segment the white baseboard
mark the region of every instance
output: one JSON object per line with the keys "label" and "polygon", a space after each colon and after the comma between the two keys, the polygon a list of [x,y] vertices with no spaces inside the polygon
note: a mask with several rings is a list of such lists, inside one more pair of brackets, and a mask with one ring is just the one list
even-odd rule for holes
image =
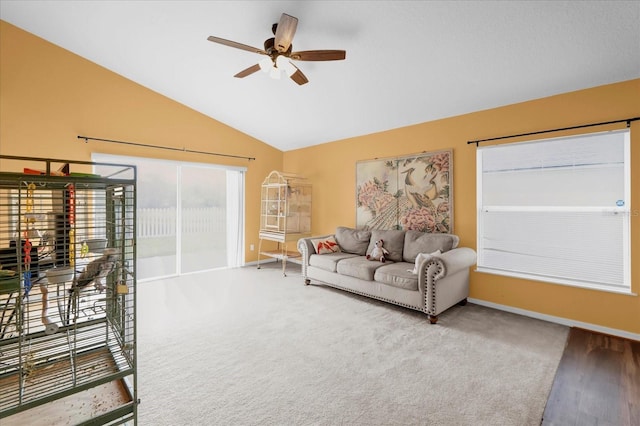
{"label": "white baseboard", "polygon": [[576,327],[624,338],[633,340],[640,341],[640,334],[630,332],[622,330],[605,327],[598,325],[574,320],[540,313],[509,306],[472,298],[468,298],[468,302],[516,314],[572,327]]}

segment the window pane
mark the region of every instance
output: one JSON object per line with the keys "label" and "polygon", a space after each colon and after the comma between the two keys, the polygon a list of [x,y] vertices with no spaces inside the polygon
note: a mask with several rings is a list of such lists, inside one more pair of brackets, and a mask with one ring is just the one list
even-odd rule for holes
{"label": "window pane", "polygon": [[137,193],[138,224],[137,233],[137,251],[138,279],[145,279],[176,274],[176,244],[177,240],[176,223],[176,201],[177,181],[175,165],[168,163],[156,161],[146,161],[142,159],[136,158],[134,163],[138,166]]}
{"label": "window pane", "polygon": [[506,269],[513,272],[535,274],[541,276],[623,287],[623,255],[622,250],[625,230],[624,221],[626,215],[602,212],[487,211],[481,213],[482,241],[482,266],[487,268]]}
{"label": "window pane", "polygon": [[585,206],[616,207],[616,201],[624,199],[624,164],[612,164],[611,165],[562,168],[543,170],[526,170],[484,173],[483,178],[483,204],[497,206],[519,205],[524,206]]}
{"label": "window pane", "polygon": [[226,237],[226,170],[200,167],[182,166],[180,182],[181,206],[181,271],[185,273],[227,266]]}
{"label": "window pane", "polygon": [[489,172],[512,170],[541,169],[550,169],[571,166],[589,166],[624,162],[624,132],[610,132],[606,133],[599,133],[525,143],[517,143],[481,148],[487,152],[483,159],[483,172]]}

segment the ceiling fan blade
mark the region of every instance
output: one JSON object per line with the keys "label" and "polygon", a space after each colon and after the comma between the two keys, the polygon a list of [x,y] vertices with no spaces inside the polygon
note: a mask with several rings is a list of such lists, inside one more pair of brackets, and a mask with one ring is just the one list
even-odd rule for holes
{"label": "ceiling fan blade", "polygon": [[346,57],[346,51],[342,50],[311,50],[309,51],[304,51],[292,52],[289,56],[292,60],[313,61],[321,61],[344,60]]}
{"label": "ceiling fan blade", "polygon": [[206,39],[210,41],[243,50],[244,50],[259,54],[268,55],[264,50],[243,44],[236,42],[213,36],[210,36]]}
{"label": "ceiling fan blade", "polygon": [[287,14],[283,13],[277,26],[275,37],[275,47],[278,52],[282,53],[286,52],[289,48],[291,44],[297,28],[298,19],[294,17]]}
{"label": "ceiling fan blade", "polygon": [[308,81],[308,80],[304,74],[296,67],[292,63],[292,66],[297,70],[289,77],[299,85],[303,85],[309,82]]}
{"label": "ceiling fan blade", "polygon": [[239,78],[243,78],[256,72],[260,70],[260,68],[259,64],[256,64],[234,75],[234,77]]}

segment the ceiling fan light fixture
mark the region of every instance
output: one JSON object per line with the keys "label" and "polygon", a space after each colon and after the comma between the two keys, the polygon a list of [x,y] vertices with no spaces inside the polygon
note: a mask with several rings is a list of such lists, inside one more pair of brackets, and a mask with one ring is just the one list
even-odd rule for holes
{"label": "ceiling fan light fixture", "polygon": [[278,68],[286,73],[288,77],[290,77],[296,72],[296,68],[291,63],[288,59],[287,57],[280,55],[282,56],[278,56],[276,60],[276,64],[277,68]]}
{"label": "ceiling fan light fixture", "polygon": [[270,70],[269,74],[272,79],[274,79],[279,80],[281,74],[279,69],[275,67],[274,67]]}
{"label": "ceiling fan light fixture", "polygon": [[264,59],[260,60],[258,64],[261,70],[266,73],[270,72],[274,69],[274,65],[270,57],[265,57]]}
{"label": "ceiling fan light fixture", "polygon": [[281,55],[278,55],[276,59],[276,66],[279,68],[284,69],[285,64],[288,62],[286,57]]}

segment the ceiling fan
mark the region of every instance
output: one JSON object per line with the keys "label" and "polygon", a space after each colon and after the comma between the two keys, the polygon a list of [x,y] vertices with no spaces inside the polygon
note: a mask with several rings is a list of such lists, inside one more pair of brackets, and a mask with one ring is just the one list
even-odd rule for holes
{"label": "ceiling fan", "polygon": [[275,36],[264,41],[264,50],[236,42],[213,36],[209,36],[207,40],[217,43],[267,56],[257,63],[233,76],[237,78],[243,78],[260,70],[267,72],[274,78],[279,78],[282,71],[299,85],[307,84],[308,79],[290,60],[311,61],[321,61],[344,60],[347,52],[343,50],[313,50],[292,52],[292,41],[297,27],[298,19],[287,14],[283,13],[278,23],[273,24],[272,31]]}

